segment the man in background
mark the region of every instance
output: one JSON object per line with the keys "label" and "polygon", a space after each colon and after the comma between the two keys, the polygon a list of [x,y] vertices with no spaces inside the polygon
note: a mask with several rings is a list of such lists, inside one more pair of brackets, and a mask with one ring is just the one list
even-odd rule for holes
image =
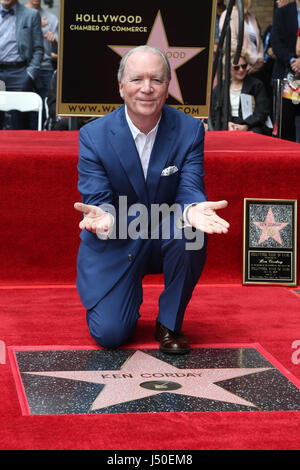
{"label": "man in background", "polygon": [[[30,9],[18,3],[18,0],[0,0],[1,5],[0,16],[0,80],[4,82],[7,91],[32,91],[34,81],[38,76],[44,52],[40,15],[36,10]],[[22,113],[15,111],[10,113],[11,120],[5,124],[6,128],[13,129],[13,130],[30,128],[30,125],[28,113]]]}
{"label": "man in background", "polygon": [[43,123],[46,117],[45,110],[45,99],[48,93],[50,83],[53,73],[56,68],[56,63],[53,58],[52,51],[53,46],[58,40],[58,18],[50,12],[41,8],[41,0],[29,0],[26,7],[39,11],[41,19],[43,37],[44,55],[41,64],[39,75],[34,82],[34,89],[41,97],[43,101]]}

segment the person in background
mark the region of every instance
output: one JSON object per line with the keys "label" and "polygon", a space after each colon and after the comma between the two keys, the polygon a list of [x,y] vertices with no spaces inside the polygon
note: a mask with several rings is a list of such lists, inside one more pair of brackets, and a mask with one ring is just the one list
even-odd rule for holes
{"label": "person in background", "polygon": [[[300,40],[300,0],[297,0],[277,9],[274,19],[271,35],[272,47],[276,58],[273,70],[273,79],[286,79],[291,83],[294,79],[299,81],[300,73],[300,47],[296,47]],[[286,129],[286,138],[300,143],[300,99],[294,100],[286,98],[282,98],[282,107]]]}
{"label": "person in background", "polygon": [[[274,64],[276,58],[272,46],[271,38],[272,24],[270,24],[265,30],[262,38],[264,45],[264,64],[262,68],[259,73],[258,78],[262,80],[264,84],[267,94],[269,98],[270,106],[270,115],[272,118],[273,108],[272,110],[273,98],[273,85],[272,80]],[[276,7],[281,8],[289,3],[289,0],[276,0]]]}
{"label": "person in background", "polygon": [[[50,12],[41,8],[41,0],[29,0],[25,7],[27,7],[38,11],[41,17],[41,22],[42,26],[44,53],[39,73],[34,82],[34,91],[38,93],[41,97],[44,105],[43,110],[43,123],[45,120],[46,115],[45,110],[45,99],[47,95],[50,82],[55,69],[52,54],[52,45],[58,42],[58,18]],[[37,128],[34,124],[32,128]]]}
{"label": "person in background", "polygon": [[[228,127],[228,131],[250,131],[261,134],[271,135],[271,129],[267,127],[265,123],[269,114],[269,101],[263,83],[258,79],[252,75],[248,75],[249,59],[247,53],[242,51],[237,65],[233,65],[234,52],[231,53],[231,73],[230,96],[230,113]],[[211,118],[213,125],[215,124],[218,104],[217,99],[217,87],[214,87],[212,95]]]}
{"label": "person in background", "polygon": [[272,29],[271,38],[273,48],[276,58],[274,69],[274,78],[278,78],[282,79],[286,77],[286,73],[289,68],[296,74],[300,74],[300,51],[296,51],[296,47],[300,24],[300,1],[296,0],[296,1],[289,3],[283,7],[278,9],[275,15]]}
{"label": "person in background", "polygon": [[[252,4],[252,0],[244,0],[244,39],[242,48],[248,55],[249,59],[248,72],[249,74],[256,73],[261,69],[264,63],[264,46],[262,41],[260,29],[256,18],[250,11]],[[230,20],[231,36],[231,50],[237,50],[239,18],[237,6],[235,5],[232,11]],[[220,17],[219,27],[221,32],[223,27],[226,14],[225,10]]]}
{"label": "person in background", "polygon": [[[20,4],[15,0],[1,0],[0,21],[0,80],[5,81],[6,91],[33,91],[33,85],[39,73],[44,52],[43,41],[43,37],[41,27],[41,19],[39,13]],[[17,111],[13,111],[9,114],[11,121],[2,124],[13,130],[30,128],[29,113],[21,113]]]}

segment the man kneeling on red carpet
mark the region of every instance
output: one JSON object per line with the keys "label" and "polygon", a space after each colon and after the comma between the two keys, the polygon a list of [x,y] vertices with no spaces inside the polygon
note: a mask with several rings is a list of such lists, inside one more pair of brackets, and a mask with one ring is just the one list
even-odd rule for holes
{"label": "man kneeling on red carpet", "polygon": [[[115,348],[125,343],[135,332],[142,302],[142,278],[149,273],[164,272],[165,287],[159,298],[159,309],[156,321],[155,337],[162,352],[178,354],[187,353],[190,349],[188,341],[181,331],[185,311],[205,264],[206,254],[207,234],[215,233],[226,234],[230,225],[215,212],[227,206],[227,201],[206,202],[203,161],[204,157],[204,130],[202,122],[165,104],[171,77],[171,69],[167,58],[160,50],[147,46],[140,46],[131,50],[122,58],[118,72],[119,92],[125,104],[112,113],[93,121],[81,128],[79,142],[78,186],[83,203],[76,202],[74,208],[84,214],[79,226],[82,230],[77,263],[77,287],[81,300],[87,311],[87,322],[92,336],[102,347]],[[125,200],[128,211],[124,211],[121,206]]]}

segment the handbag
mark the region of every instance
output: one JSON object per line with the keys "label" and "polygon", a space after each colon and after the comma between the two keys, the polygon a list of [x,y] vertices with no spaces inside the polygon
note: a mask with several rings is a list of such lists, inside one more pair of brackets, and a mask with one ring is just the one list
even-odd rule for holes
{"label": "handbag", "polygon": [[298,77],[290,70],[289,70],[286,76],[287,77],[283,79],[282,90],[282,97],[290,100],[296,105],[300,104],[300,77]]}

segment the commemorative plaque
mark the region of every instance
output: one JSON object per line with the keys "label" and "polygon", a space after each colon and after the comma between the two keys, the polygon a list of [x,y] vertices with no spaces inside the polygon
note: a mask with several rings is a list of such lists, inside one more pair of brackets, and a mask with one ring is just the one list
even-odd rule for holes
{"label": "commemorative plaque", "polygon": [[262,284],[297,285],[297,200],[269,199],[252,199],[244,198],[244,229],[243,252],[243,284]]}
{"label": "commemorative plaque", "polygon": [[123,104],[118,88],[117,73],[121,58],[129,49],[142,45],[158,46],[167,56],[171,65],[172,78],[170,83],[167,104],[195,117],[203,118],[208,117],[211,88],[211,80],[216,11],[217,0],[207,0],[169,5],[155,0],[148,4],[133,0],[127,4],[118,2],[99,2],[99,0],[60,0],[60,32],[59,45],[57,114],[63,116],[99,116],[107,114]]}

